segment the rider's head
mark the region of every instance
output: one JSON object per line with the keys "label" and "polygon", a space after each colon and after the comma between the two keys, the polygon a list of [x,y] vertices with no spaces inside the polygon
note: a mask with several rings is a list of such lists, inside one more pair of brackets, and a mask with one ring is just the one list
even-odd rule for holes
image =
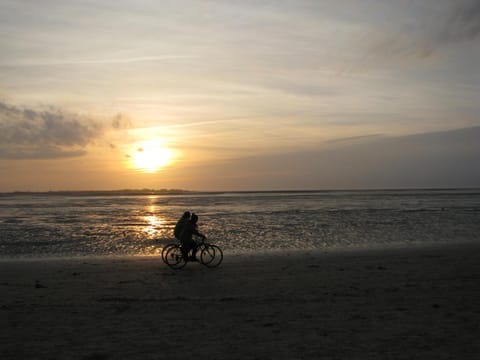
{"label": "rider's head", "polygon": [[191,217],[191,222],[195,224],[198,220],[198,216],[197,215],[193,213]]}
{"label": "rider's head", "polygon": [[187,211],[183,214],[183,218],[190,218],[190,213],[191,212]]}

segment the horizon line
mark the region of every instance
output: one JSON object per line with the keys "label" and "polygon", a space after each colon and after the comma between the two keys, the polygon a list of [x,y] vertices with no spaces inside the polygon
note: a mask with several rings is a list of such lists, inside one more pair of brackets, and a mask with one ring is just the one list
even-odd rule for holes
{"label": "horizon line", "polygon": [[403,188],[360,188],[356,189],[352,188],[324,189],[282,189],[260,190],[197,190],[175,189],[150,189],[146,188],[140,189],[124,189],[102,190],[59,190],[37,191],[24,190],[6,191],[7,192],[0,191],[0,196],[9,195],[70,195],[74,196],[103,195],[133,195],[176,195],[199,194],[214,194],[237,193],[303,193],[326,192],[371,192],[394,191],[446,191],[463,190],[467,191],[472,190],[480,190],[480,187],[407,187]]}

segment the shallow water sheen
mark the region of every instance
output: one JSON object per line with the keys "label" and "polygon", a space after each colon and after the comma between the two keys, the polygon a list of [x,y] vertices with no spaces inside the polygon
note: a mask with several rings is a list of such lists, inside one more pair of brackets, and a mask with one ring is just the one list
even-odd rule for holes
{"label": "shallow water sheen", "polygon": [[344,191],[210,194],[145,196],[79,196],[4,194],[0,196],[0,257],[74,256],[93,255],[158,254],[162,246],[172,240],[173,228],[177,220],[186,209],[199,214],[200,230],[227,252],[320,249],[355,247],[392,246],[429,243],[480,242],[480,190],[406,190],[400,191]]}

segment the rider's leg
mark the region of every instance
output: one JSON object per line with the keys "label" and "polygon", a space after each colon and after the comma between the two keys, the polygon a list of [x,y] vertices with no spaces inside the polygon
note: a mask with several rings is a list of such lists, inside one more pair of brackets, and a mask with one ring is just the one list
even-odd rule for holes
{"label": "rider's leg", "polygon": [[[192,261],[196,261],[195,254],[197,245],[196,245],[195,241],[191,240],[192,241],[184,241],[183,245],[182,246],[182,256],[186,259]],[[192,256],[189,256],[190,250],[192,250],[193,249],[192,253],[193,252]]]}
{"label": "rider's leg", "polygon": [[182,255],[184,259],[188,259],[188,253],[190,249],[188,242],[182,242],[181,247],[181,249]]}
{"label": "rider's leg", "polygon": [[192,259],[195,260],[196,260],[196,254],[198,247],[197,243],[195,242],[193,242],[192,245],[191,250],[192,248]]}

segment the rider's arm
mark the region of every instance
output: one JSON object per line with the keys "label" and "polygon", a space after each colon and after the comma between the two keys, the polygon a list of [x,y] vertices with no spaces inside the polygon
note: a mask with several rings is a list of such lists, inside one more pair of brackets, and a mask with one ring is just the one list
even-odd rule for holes
{"label": "rider's arm", "polygon": [[203,238],[204,240],[206,237],[206,236],[202,234],[196,229],[194,229],[193,231],[193,235],[194,234]]}

